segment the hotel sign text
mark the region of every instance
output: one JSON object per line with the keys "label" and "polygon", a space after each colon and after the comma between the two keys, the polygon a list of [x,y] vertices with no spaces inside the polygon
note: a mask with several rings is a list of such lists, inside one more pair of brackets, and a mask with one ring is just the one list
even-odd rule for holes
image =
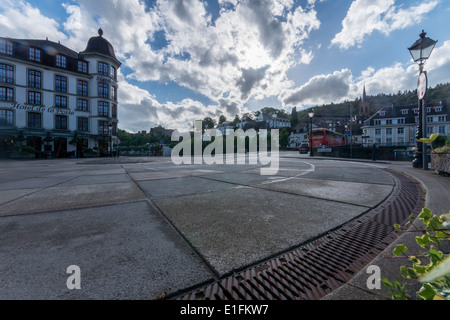
{"label": "hotel sign text", "polygon": [[70,109],[51,107],[47,108],[46,106],[26,105],[25,105],[18,103],[12,103],[11,106],[13,109],[30,111],[39,112],[43,112],[45,111],[49,113],[57,114],[70,115],[75,115],[74,111],[68,110]]}

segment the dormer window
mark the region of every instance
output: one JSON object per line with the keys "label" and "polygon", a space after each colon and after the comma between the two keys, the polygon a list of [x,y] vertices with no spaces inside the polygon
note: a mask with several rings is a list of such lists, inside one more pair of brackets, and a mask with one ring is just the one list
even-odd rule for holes
{"label": "dormer window", "polygon": [[435,112],[441,112],[442,111],[442,107],[440,106],[438,107],[433,108],[435,109]]}
{"label": "dormer window", "polygon": [[0,53],[6,54],[8,55],[12,55],[13,52],[12,51],[13,46],[12,42],[3,39],[1,40],[0,41]]}
{"label": "dormer window", "polygon": [[41,51],[38,49],[34,48],[30,48],[29,51],[29,60],[36,61],[36,62],[40,62],[41,60]]}
{"label": "dormer window", "polygon": [[401,111],[402,115],[407,115],[408,113],[408,109],[402,109]]}
{"label": "dormer window", "polygon": [[380,116],[385,116],[386,114],[386,112],[385,111],[381,111],[379,112]]}
{"label": "dormer window", "polygon": [[431,107],[427,107],[426,112],[429,113],[431,112],[432,108]]}
{"label": "dormer window", "polygon": [[60,55],[56,55],[56,65],[57,67],[66,68],[67,66],[67,60],[65,56]]}
{"label": "dormer window", "polygon": [[414,108],[413,110],[415,114],[418,114],[419,113],[419,109],[418,108]]}
{"label": "dormer window", "polygon": [[88,71],[88,67],[87,62],[83,61],[78,61],[78,72],[87,73]]}

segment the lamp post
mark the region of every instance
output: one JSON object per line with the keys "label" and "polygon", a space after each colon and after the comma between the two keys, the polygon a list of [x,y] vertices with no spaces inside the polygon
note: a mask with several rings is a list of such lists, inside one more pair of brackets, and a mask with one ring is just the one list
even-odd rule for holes
{"label": "lamp post", "polygon": [[310,157],[314,156],[313,155],[313,151],[312,138],[312,119],[314,116],[314,112],[311,110],[308,114],[310,118]]}
{"label": "lamp post", "polygon": [[419,76],[417,92],[418,96],[418,110],[419,108],[418,124],[416,134],[416,148],[413,163],[413,168],[418,168],[422,167],[423,170],[428,170],[428,159],[426,146],[422,143],[418,142],[418,140],[426,135],[426,110],[424,98],[426,93],[427,85],[427,74],[424,72],[423,67],[426,61],[430,56],[437,42],[427,37],[425,32],[422,30],[420,37],[412,46],[408,48],[414,61],[419,65]]}

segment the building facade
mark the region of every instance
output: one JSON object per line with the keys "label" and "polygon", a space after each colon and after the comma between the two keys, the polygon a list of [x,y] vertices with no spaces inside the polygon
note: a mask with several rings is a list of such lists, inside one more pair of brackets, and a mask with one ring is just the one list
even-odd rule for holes
{"label": "building facade", "polygon": [[[419,112],[418,105],[407,105],[405,106],[394,106],[384,107],[367,120],[362,128],[363,130],[363,145],[368,146],[375,144],[379,145],[394,146],[414,146],[416,143],[416,133],[419,120]],[[446,100],[439,103],[431,104],[426,104],[426,117],[427,121],[426,132],[427,137],[435,133],[448,137],[450,134],[450,125],[449,112]]]}
{"label": "building facade", "polygon": [[99,35],[90,39],[85,50],[81,52],[76,52],[60,44],[48,40],[39,40],[0,38],[0,130],[1,146],[3,150],[11,148],[11,145],[27,145],[35,148],[38,153],[50,154],[54,157],[81,156],[86,148],[98,149],[101,155],[110,154],[117,137],[118,115],[118,90],[117,73],[121,64],[116,58],[113,47],[103,36],[103,31],[99,28]]}

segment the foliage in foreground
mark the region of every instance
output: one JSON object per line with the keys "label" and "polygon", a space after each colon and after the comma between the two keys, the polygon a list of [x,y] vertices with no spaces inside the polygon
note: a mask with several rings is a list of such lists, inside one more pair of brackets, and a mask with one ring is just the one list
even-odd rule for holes
{"label": "foliage in foreground", "polygon": [[[425,226],[419,227],[410,221],[403,226],[395,225],[396,230],[405,229],[411,222],[414,228],[413,232],[418,232],[422,236],[416,236],[416,242],[424,250],[417,255],[406,255],[408,249],[404,244],[397,245],[393,252],[396,257],[405,256],[412,262],[412,267],[402,266],[400,269],[402,277],[409,279],[416,279],[422,283],[422,287],[416,294],[418,299],[423,300],[450,300],[450,258],[449,254],[443,252],[443,245],[450,240],[450,214],[444,214],[439,217],[432,214],[431,210],[424,208],[418,218]],[[406,283],[400,283],[397,279],[392,282],[385,278],[382,278],[382,283],[391,290],[392,299],[397,300],[408,300],[405,288]]]}

